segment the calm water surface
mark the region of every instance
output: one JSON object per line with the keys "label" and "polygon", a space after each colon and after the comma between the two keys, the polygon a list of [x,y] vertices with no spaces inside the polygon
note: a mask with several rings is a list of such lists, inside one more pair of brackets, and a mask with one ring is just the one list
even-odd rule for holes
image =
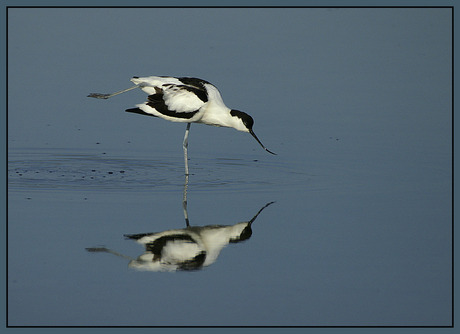
{"label": "calm water surface", "polygon": [[[343,9],[325,8],[250,9],[94,8],[9,8],[8,26],[8,325],[90,326],[247,325],[312,326],[363,326],[452,325],[452,16],[450,8]],[[89,92],[109,92],[129,87],[131,76],[163,75],[196,76],[217,84],[228,106],[245,111],[255,119],[254,131],[266,147],[279,155],[268,155],[249,135],[229,129],[192,125],[189,139],[190,175],[186,189],[188,219],[192,228],[186,230],[183,201],[185,184],[182,145],[185,126],[123,112],[146,99],[141,91],[133,91],[105,101],[86,98]],[[147,270],[146,261],[158,260],[158,248],[174,235],[181,235],[178,254],[171,246],[161,271]],[[254,218],[263,209],[251,224],[251,237],[237,243],[232,233]],[[204,248],[193,248],[186,238],[187,231],[198,231]],[[176,257],[184,256],[186,250],[195,254],[186,266],[175,266]],[[142,243],[124,236],[150,233],[151,241]],[[181,27],[171,26],[171,22],[181,22]]]}
{"label": "calm water surface", "polygon": [[[427,324],[435,311],[432,307],[449,296],[449,276],[442,273],[449,264],[447,257],[450,238],[448,224],[443,228],[439,217],[447,217],[443,207],[432,207],[443,195],[443,184],[433,185],[430,192],[406,188],[397,180],[392,185],[364,173],[357,183],[353,172],[346,179],[335,175],[337,170],[312,168],[311,173],[301,165],[258,155],[258,159],[193,157],[190,165],[193,171],[187,186],[187,211],[191,226],[230,225],[250,221],[266,203],[275,202],[263,210],[252,225],[252,235],[248,240],[224,246],[213,263],[189,272],[155,272],[136,269],[128,264],[145,252],[145,246],[124,238],[125,234],[160,232],[185,228],[183,205],[184,183],[182,159],[171,155],[152,158],[102,152],[96,150],[68,151],[60,149],[10,150],[9,171],[9,307],[11,324],[53,325],[342,325],[402,323]],[[120,255],[86,252],[92,247],[105,248]]]}

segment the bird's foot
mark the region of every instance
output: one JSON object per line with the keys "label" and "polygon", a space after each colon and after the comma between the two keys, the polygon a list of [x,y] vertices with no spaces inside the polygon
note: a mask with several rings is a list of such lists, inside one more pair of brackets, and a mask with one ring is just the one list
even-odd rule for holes
{"label": "bird's foot", "polygon": [[101,99],[107,99],[109,98],[111,94],[107,94],[95,93],[91,93],[86,97],[89,97]]}

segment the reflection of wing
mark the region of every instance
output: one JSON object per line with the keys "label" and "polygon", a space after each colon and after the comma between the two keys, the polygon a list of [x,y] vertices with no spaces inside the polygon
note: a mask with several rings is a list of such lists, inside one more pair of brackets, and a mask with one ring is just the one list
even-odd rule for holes
{"label": "reflection of wing", "polygon": [[194,269],[202,265],[206,257],[206,252],[191,236],[184,234],[176,234],[174,235],[167,235],[159,238],[152,242],[146,244],[146,251],[151,251],[154,255],[154,260],[156,259],[165,264],[171,264],[176,265],[183,270]]}
{"label": "reflection of wing", "polygon": [[195,270],[201,268],[206,259],[207,252],[198,235],[188,229],[179,229],[177,230],[170,230],[158,233],[146,233],[125,235],[126,238],[135,240],[139,243],[144,244],[145,248],[145,253],[136,260],[131,262],[129,266],[144,270]]}
{"label": "reflection of wing", "polygon": [[[226,245],[249,239],[252,234],[251,226],[263,209],[275,202],[270,202],[260,209],[251,220],[231,225],[190,226],[183,229],[177,229],[156,233],[127,234],[125,237],[136,241],[145,246],[145,252],[136,259],[131,259],[129,267],[140,270],[157,271],[196,270],[210,265],[215,262],[221,251]],[[125,257],[115,252],[102,248],[96,249],[88,249],[88,251],[102,251]]]}
{"label": "reflection of wing", "polygon": [[159,234],[155,232],[150,232],[152,233],[148,233],[130,234],[125,234],[124,237],[128,239],[137,240],[138,240],[142,238],[147,236],[151,236],[157,234]]}

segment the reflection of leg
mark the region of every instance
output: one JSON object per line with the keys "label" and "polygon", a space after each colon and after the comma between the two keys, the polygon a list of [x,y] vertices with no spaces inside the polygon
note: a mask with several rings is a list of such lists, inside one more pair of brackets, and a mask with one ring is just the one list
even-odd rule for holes
{"label": "reflection of leg", "polygon": [[189,175],[188,162],[188,157],[187,153],[188,147],[188,137],[191,123],[187,123],[183,144],[184,155],[185,165],[185,175]]}
{"label": "reflection of leg", "polygon": [[85,249],[89,252],[103,252],[107,253],[130,260],[134,260],[134,259],[130,257],[116,252],[112,250],[108,249],[104,247],[96,247],[92,248],[87,248]]}
{"label": "reflection of leg", "polygon": [[185,175],[185,180],[183,194],[183,208],[186,225],[188,227],[190,226],[189,223],[187,207],[187,196],[188,178],[188,174]]}

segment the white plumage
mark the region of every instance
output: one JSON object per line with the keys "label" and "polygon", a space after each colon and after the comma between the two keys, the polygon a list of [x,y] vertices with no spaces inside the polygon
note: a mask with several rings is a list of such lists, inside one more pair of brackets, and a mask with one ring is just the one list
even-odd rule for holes
{"label": "white plumage", "polygon": [[[187,86],[181,83],[177,78],[166,77],[157,77],[156,76],[141,78],[133,78],[130,80],[150,96],[155,96],[155,98],[150,97],[148,101],[142,104],[136,104],[137,107],[146,113],[175,122],[194,122],[199,121],[203,113],[203,109],[199,114],[195,112],[204,106],[205,103],[192,91],[186,89]],[[170,114],[176,114],[176,116],[168,116],[163,108],[167,108]],[[155,99],[156,103],[149,102]],[[155,104],[157,108],[152,105]]]}
{"label": "white plumage", "polygon": [[136,258],[132,258],[118,253],[104,247],[86,248],[91,252],[104,252],[109,253],[129,259],[129,267],[139,270],[150,271],[183,271],[198,270],[213,264],[217,259],[222,249],[230,243],[236,243],[247,240],[252,236],[252,224],[263,210],[274,202],[269,202],[259,210],[255,216],[249,221],[230,225],[188,226],[182,229],[174,229],[156,233],[150,233],[132,234],[124,235],[127,239],[134,240],[145,247],[145,252]]}
{"label": "white plumage", "polygon": [[121,91],[110,94],[105,94],[93,93],[87,96],[92,97],[106,99],[133,89],[138,87],[148,94],[147,101],[141,104],[137,104],[135,108],[125,110],[129,112],[159,117],[169,121],[187,123],[186,131],[183,143],[186,175],[188,175],[188,160],[187,155],[188,139],[188,135],[191,123],[201,123],[214,126],[230,127],[237,130],[250,133],[263,148],[271,154],[275,154],[267,149],[257,137],[252,129],[254,122],[253,118],[249,115],[238,110],[228,108],[224,103],[218,89],[210,83],[202,79],[187,77],[180,77],[151,76],[147,77],[133,77],[131,80],[136,86]]}

